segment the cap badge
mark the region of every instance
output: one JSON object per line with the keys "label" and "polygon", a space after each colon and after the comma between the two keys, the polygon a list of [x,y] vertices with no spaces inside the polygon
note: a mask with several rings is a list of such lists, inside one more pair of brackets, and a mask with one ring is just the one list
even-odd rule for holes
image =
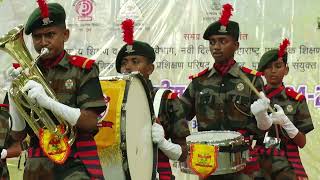
{"label": "cap badge", "polygon": [[134,49],[133,51],[133,45],[127,45],[126,48],[127,50],[126,51],[127,53],[131,53],[135,51]]}

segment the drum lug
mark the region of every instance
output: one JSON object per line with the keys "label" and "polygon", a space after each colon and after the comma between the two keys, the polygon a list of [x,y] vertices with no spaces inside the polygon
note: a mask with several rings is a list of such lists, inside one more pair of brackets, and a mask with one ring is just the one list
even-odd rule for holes
{"label": "drum lug", "polygon": [[120,145],[121,150],[124,151],[126,150],[126,145],[123,141]]}
{"label": "drum lug", "polygon": [[126,103],[123,102],[121,106],[122,111],[123,110],[126,110]]}

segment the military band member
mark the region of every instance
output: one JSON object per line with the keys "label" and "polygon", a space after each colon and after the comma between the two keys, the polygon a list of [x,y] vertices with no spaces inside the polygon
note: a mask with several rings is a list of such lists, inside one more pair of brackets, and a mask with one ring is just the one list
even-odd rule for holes
{"label": "military band member", "polygon": [[13,124],[12,129],[17,140],[23,140],[27,133],[30,137],[30,146],[28,150],[28,157],[24,172],[24,179],[60,179],[103,179],[103,175],[100,164],[95,142],[93,137],[97,130],[97,116],[106,109],[105,104],[98,77],[99,73],[97,65],[91,60],[84,57],[68,54],[64,49],[64,44],[69,38],[70,33],[65,24],[66,14],[64,9],[59,3],[51,3],[47,4],[43,1],[38,0],[39,8],[37,8],[31,13],[25,26],[25,35],[31,35],[34,48],[39,55],[43,48],[48,48],[48,53],[40,58],[37,64],[44,76],[46,81],[55,93],[57,101],[47,95],[42,84],[32,80],[28,81],[22,89],[28,93],[28,97],[35,103],[44,108],[63,118],[73,127],[75,127],[77,134],[69,155],[65,162],[61,164],[55,163],[48,159],[39,145],[39,140],[30,127],[20,115],[15,105],[10,103],[10,111],[13,118]]}
{"label": "military band member", "polygon": [[[240,73],[244,73],[254,84],[260,90],[263,85],[263,81],[257,72],[241,66],[235,61],[234,56],[239,47],[239,24],[234,21],[229,21],[229,17],[224,17],[225,13],[223,11],[221,19],[213,23],[208,26],[204,33],[203,38],[209,42],[209,48],[214,61],[213,67],[190,77],[191,81],[181,99],[184,105],[187,118],[190,121],[195,115],[198,122],[198,131],[225,130],[240,131],[247,139],[251,135],[261,132],[256,126],[256,122],[250,112],[250,105],[256,98],[249,87],[239,75]],[[237,179],[248,178],[246,175],[239,173],[211,176],[207,179]],[[224,4],[224,11],[229,11],[227,14],[231,15],[232,6],[229,4]]]}
{"label": "military band member", "polygon": [[[16,141],[9,135],[4,143],[4,146],[1,152],[1,165],[2,171],[1,169],[2,174],[0,174],[1,180],[9,180],[10,178],[9,171],[7,165],[6,159],[8,158],[19,157],[19,154],[20,156],[22,150],[21,143],[18,141]],[[9,116],[10,118],[9,112],[9,108],[8,99],[6,95],[3,96],[5,96],[4,100],[2,104],[0,104],[0,117],[1,121],[9,121]],[[8,133],[9,131],[9,126],[8,128]]]}
{"label": "military band member", "polygon": [[[174,178],[172,174],[171,168],[169,163],[169,159],[174,160],[185,161],[187,154],[186,141],[186,137],[190,134],[181,103],[176,93],[166,92],[162,96],[159,114],[159,123],[154,123],[152,127],[152,134],[153,142],[157,144],[159,149],[158,154],[158,171],[160,180],[170,180]],[[155,53],[153,48],[147,43],[140,41],[134,41],[132,45],[127,44],[122,47],[119,52],[116,59],[116,70],[120,73],[130,73],[134,71],[139,71],[145,79],[147,83],[150,94],[153,99],[158,88],[154,88],[149,78],[154,69]],[[128,51],[128,46],[132,46],[132,51]],[[171,139],[171,142],[168,140]]]}
{"label": "military band member", "polygon": [[[257,174],[258,177],[262,177],[267,180],[271,179],[282,180],[307,179],[307,175],[302,164],[299,154],[299,148],[303,148],[306,143],[306,134],[314,129],[311,117],[305,97],[300,93],[298,93],[291,89],[284,86],[283,79],[289,72],[289,68],[287,62],[288,54],[286,50],[287,45],[289,45],[289,41],[285,39],[278,49],[269,50],[263,54],[258,65],[258,70],[261,71],[266,79],[267,83],[264,87],[264,91],[266,96],[258,100],[251,105],[251,109],[256,118],[260,129],[268,131],[268,136],[272,137],[276,137],[275,124],[278,124],[280,143],[280,149],[274,146],[267,147],[259,140],[255,148],[256,155],[260,164],[260,169]],[[277,110],[269,116],[267,111],[270,103]]]}

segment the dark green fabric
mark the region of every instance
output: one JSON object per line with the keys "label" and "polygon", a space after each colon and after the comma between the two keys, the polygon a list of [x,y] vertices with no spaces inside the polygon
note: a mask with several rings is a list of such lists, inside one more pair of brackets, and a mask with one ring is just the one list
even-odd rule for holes
{"label": "dark green fabric", "polygon": [[235,40],[238,40],[239,38],[239,25],[238,23],[233,21],[229,21],[229,23],[226,28],[226,31],[221,31],[221,25],[219,21],[216,21],[208,26],[204,33],[203,37],[205,40],[209,40],[209,37],[212,35],[228,35],[232,36]]}
{"label": "dark green fabric", "polygon": [[25,26],[25,32],[28,36],[33,30],[43,27],[58,25],[65,25],[66,14],[64,9],[60,4],[56,3],[48,3],[48,7],[50,23],[46,25],[44,25],[43,21],[39,7],[34,10],[29,17]]}
{"label": "dark green fabric", "polygon": [[[277,60],[278,58],[278,49],[274,49],[270,50],[264,53],[260,59],[258,66],[258,69],[257,70],[262,72],[269,63]],[[283,62],[286,63],[287,63],[287,53],[285,53],[283,57]]]}
{"label": "dark green fabric", "polygon": [[116,59],[116,68],[117,72],[121,73],[120,71],[121,67],[121,63],[124,57],[132,55],[138,55],[146,57],[149,61],[151,63],[153,63],[155,60],[156,56],[154,50],[148,43],[140,41],[134,41],[133,46],[133,52],[128,52],[127,49],[127,44],[123,46],[122,47],[118,53]]}

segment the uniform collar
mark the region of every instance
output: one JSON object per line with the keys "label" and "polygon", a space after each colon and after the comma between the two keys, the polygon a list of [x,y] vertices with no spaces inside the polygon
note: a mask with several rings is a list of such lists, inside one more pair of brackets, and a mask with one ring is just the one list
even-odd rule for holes
{"label": "uniform collar", "polygon": [[69,58],[70,55],[66,52],[63,58],[57,65],[63,67],[67,69],[70,67]]}
{"label": "uniform collar", "polygon": [[274,97],[278,97],[278,98],[280,97],[286,99],[287,97],[284,85],[281,86],[277,88],[269,88],[268,86],[264,86],[264,90],[267,97],[270,99]]}
{"label": "uniform collar", "polygon": [[[239,77],[239,71],[241,70],[239,64],[236,62],[231,68],[228,72],[227,74],[229,74],[235,77]],[[214,76],[212,75],[216,74],[220,75],[219,72],[218,73],[214,67],[212,67],[208,76],[209,77]]]}
{"label": "uniform collar", "polygon": [[39,62],[38,65],[46,69],[49,69],[54,67],[59,66],[66,68],[70,67],[69,66],[69,54],[65,51],[64,50],[58,58],[57,58],[53,64],[48,66],[49,65],[45,65],[44,63]]}

